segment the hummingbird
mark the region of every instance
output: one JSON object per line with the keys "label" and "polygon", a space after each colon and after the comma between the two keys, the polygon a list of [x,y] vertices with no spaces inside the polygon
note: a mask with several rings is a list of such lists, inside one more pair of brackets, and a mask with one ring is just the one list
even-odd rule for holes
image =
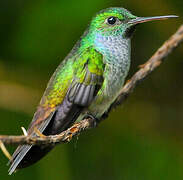
{"label": "hummingbird", "polygon": [[[75,45],[71,51],[60,64],[52,76],[50,80],[30,124],[27,131],[28,135],[33,137],[36,136],[35,128],[41,133],[46,136],[59,134],[71,126],[75,121],[79,121],[87,117],[91,117],[97,120],[101,118],[108,110],[119,94],[129,70],[131,61],[131,38],[138,24],[151,21],[168,19],[178,17],[174,15],[147,17],[137,17],[127,10],[120,7],[112,7],[100,11],[93,17],[87,29]],[[27,167],[35,163],[43,157],[56,146],[54,145],[43,146],[37,145],[20,145],[15,151],[10,162],[9,174],[11,175],[15,170]]]}

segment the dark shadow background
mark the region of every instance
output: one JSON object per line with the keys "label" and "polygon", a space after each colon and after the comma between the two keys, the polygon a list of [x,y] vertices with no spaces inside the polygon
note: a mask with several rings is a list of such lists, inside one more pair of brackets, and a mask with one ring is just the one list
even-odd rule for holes
{"label": "dark shadow background", "polygon": [[[98,128],[85,132],[77,139],[75,138],[71,143],[58,146],[51,153],[38,163],[31,167],[18,172],[12,176],[7,175],[8,166],[6,166],[7,160],[0,151],[0,179],[5,180],[11,179],[18,180],[52,180],[50,179],[58,180],[62,179],[67,180],[79,180],[83,179],[90,180],[112,179],[119,180],[183,180],[183,93],[183,45],[167,58],[165,63],[141,83],[123,106],[118,108],[112,112],[107,120],[100,124]],[[1,120],[0,129],[0,134],[22,134],[20,126],[27,127],[50,77],[60,62],[68,53],[85,29],[91,18],[98,10],[112,6],[122,6],[127,8],[132,11],[135,15],[142,16],[164,15],[171,14],[179,15],[180,19],[174,19],[161,22],[147,23],[139,26],[135,35],[132,41],[132,64],[129,78],[138,69],[137,66],[144,63],[169,36],[176,31],[183,21],[183,0],[141,0],[137,1],[131,0],[94,0],[90,1],[82,0],[56,0],[52,1],[48,0],[27,1],[23,0],[0,0],[0,116]],[[11,153],[15,147],[7,146]]]}

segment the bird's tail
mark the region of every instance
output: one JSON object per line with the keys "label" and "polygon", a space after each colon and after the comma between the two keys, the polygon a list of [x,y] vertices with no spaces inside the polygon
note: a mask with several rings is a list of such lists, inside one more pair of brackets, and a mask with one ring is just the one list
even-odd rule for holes
{"label": "bird's tail", "polygon": [[11,165],[8,172],[9,172],[9,176],[10,175],[15,171],[22,160],[30,149],[31,149],[32,145],[22,145],[21,147],[20,145],[14,153],[12,157],[12,159],[9,163],[10,165],[11,163]]}
{"label": "bird's tail", "polygon": [[13,155],[12,161],[10,161],[11,167],[10,165],[9,174],[10,176],[15,170],[24,168],[29,166],[35,163],[45,156],[47,153],[53,149],[54,145],[45,146],[31,145],[21,145],[23,146],[19,146]]}

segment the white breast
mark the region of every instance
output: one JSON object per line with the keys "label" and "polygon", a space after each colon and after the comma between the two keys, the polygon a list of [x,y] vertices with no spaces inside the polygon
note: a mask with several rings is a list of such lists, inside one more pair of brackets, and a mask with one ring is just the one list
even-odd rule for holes
{"label": "white breast", "polygon": [[95,46],[96,50],[103,54],[105,66],[104,79],[104,81],[100,91],[97,95],[96,98],[89,107],[88,109],[89,113],[93,114],[95,117],[99,117],[106,111],[107,111],[113,101],[115,100],[119,93],[124,83],[124,81],[126,77],[129,70],[130,64],[130,56],[131,52],[130,45],[130,39],[124,39],[120,36],[112,37],[114,36],[106,37],[102,36],[99,34],[96,39],[95,42]]}
{"label": "white breast", "polygon": [[103,36],[99,34],[96,36],[95,45],[96,43],[96,48],[99,52],[103,54],[105,63],[106,64],[104,76],[105,82],[106,80],[105,87],[105,92],[106,96],[108,94],[112,99],[111,95],[112,93],[114,97],[118,95],[118,93],[122,86],[129,70],[131,57],[131,40],[129,39],[125,39],[121,36]]}

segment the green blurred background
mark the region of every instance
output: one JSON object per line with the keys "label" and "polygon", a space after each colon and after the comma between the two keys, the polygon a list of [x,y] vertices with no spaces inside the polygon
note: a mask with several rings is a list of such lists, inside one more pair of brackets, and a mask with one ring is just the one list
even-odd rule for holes
{"label": "green blurred background", "polygon": [[[134,92],[121,108],[120,106],[110,114],[109,118],[100,124],[98,128],[86,132],[68,144],[60,145],[42,160],[38,163],[31,167],[18,172],[12,176],[7,175],[8,166],[6,166],[7,160],[0,150],[0,179],[5,180],[11,179],[18,180],[52,180],[50,179],[58,180],[62,179],[67,180],[79,180],[83,179],[90,180],[109,180],[113,179],[118,180],[183,180],[183,79],[183,46],[181,46],[168,57],[166,62],[137,87]],[[129,77],[138,69],[137,66],[144,63],[155,51],[179,26],[183,21],[183,0],[141,0],[137,1],[131,0],[94,0],[90,1],[82,0],[56,0],[52,1],[48,0],[27,1],[21,0],[0,0],[0,115],[1,119],[0,134],[22,134],[20,126],[27,127],[50,77],[60,62],[68,53],[85,29],[91,18],[96,12],[104,8],[115,6],[120,6],[130,9],[135,15],[142,16],[146,16],[175,14],[181,17],[178,19],[174,19],[161,22],[147,23],[139,26],[132,41],[132,64]],[[12,154],[15,147],[7,146]]]}

